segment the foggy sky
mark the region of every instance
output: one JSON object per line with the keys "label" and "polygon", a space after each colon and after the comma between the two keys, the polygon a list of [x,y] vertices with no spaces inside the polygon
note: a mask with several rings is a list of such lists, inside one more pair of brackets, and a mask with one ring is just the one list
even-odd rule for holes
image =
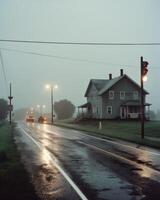
{"label": "foggy sky", "polygon": [[[56,57],[45,57],[25,54],[17,52],[2,50],[3,59],[6,71],[7,80],[13,82],[14,102],[14,107],[18,108],[35,106],[37,104],[46,104],[49,110],[50,102],[50,93],[43,88],[46,83],[58,84],[59,89],[53,93],[55,101],[65,98],[69,99],[77,106],[85,102],[84,94],[90,78],[108,78],[108,74],[112,73],[114,77],[119,75],[120,68],[124,68],[124,72],[139,83],[140,61],[140,56],[143,56],[149,63],[148,81],[145,83],[145,87],[150,94],[147,101],[152,104],[152,109],[160,108],[159,76],[160,72],[159,54],[160,46],[147,46],[143,47],[139,46],[120,47],[116,46],[83,46],[36,44],[21,44],[0,42],[0,48],[15,49],[53,55],[54,56],[68,57],[73,59],[61,59]],[[0,39],[7,39],[31,40],[54,41],[92,42],[159,42],[160,29],[159,24],[160,14],[159,10],[160,6],[159,0],[68,0],[0,0]],[[4,97],[8,96],[8,91],[6,91],[1,68],[0,69],[0,97]],[[83,62],[74,59],[82,59],[94,62]]]}

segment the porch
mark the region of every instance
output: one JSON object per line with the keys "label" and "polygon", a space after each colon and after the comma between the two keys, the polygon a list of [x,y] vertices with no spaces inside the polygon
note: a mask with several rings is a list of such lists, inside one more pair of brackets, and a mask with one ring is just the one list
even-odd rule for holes
{"label": "porch", "polygon": [[[130,101],[123,103],[120,107],[120,119],[140,119],[141,117],[141,105],[139,101]],[[145,119],[148,120],[150,119],[149,113],[150,111],[150,105],[152,104],[146,103],[145,103],[144,107],[145,105],[144,113],[145,111]]]}
{"label": "porch", "polygon": [[78,111],[77,118],[92,118],[92,108],[91,103],[88,102],[88,103],[83,104],[79,106],[78,107]]}

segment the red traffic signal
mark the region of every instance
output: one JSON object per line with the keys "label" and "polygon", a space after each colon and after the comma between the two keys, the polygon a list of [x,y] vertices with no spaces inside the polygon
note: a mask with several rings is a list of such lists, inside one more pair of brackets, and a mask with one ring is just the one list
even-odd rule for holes
{"label": "red traffic signal", "polygon": [[147,74],[148,70],[147,68],[149,63],[147,61],[143,61],[142,66],[142,75],[145,76]]}

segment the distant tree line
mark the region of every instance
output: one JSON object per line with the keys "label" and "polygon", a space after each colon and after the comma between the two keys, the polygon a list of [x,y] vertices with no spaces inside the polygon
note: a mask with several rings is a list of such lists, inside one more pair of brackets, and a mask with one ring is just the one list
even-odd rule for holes
{"label": "distant tree line", "polygon": [[158,109],[157,111],[151,110],[149,111],[150,119],[153,120],[160,120],[160,110]]}
{"label": "distant tree line", "polygon": [[58,119],[60,120],[63,119],[67,119],[72,117],[75,111],[75,107],[72,102],[66,99],[62,99],[64,100],[61,100],[57,102],[54,103],[54,110],[56,114]]}
{"label": "distant tree line", "polygon": [[8,114],[8,102],[4,99],[0,99],[0,121],[2,121],[6,119]]}

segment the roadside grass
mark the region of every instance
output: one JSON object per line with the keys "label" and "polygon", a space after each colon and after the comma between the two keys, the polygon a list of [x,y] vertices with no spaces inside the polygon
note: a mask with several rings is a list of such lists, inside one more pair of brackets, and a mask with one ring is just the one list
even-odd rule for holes
{"label": "roadside grass", "polygon": [[0,151],[4,151],[7,150],[11,142],[10,131],[10,127],[7,125],[1,124],[0,127]]}
{"label": "roadside grass", "polygon": [[132,121],[112,120],[104,120],[100,123],[102,123],[102,128],[103,129],[99,130],[99,121],[97,120],[84,120],[77,122],[73,120],[60,120],[62,121],[57,121],[56,120],[55,125],[62,126],[69,128],[86,131],[88,134],[95,135],[99,137],[108,137],[115,138],[140,144],[149,146],[151,147],[160,148],[160,121],[149,121],[145,122],[145,137],[142,141],[140,133],[141,128],[140,123],[140,122],[136,121]]}
{"label": "roadside grass", "polygon": [[0,126],[0,199],[7,200],[11,199],[18,200],[38,200],[38,197],[36,196],[34,188],[30,181],[30,178],[23,165],[20,160],[20,156],[18,151],[14,142],[13,135],[14,127],[9,125],[8,123],[5,123]]}

